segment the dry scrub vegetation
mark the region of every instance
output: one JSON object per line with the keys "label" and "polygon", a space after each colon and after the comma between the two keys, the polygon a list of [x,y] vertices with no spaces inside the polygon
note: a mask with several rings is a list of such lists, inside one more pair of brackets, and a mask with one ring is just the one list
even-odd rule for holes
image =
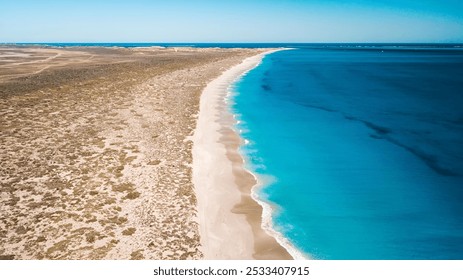
{"label": "dry scrub vegetation", "polygon": [[201,89],[223,70],[262,50],[218,49],[130,49],[84,48],[55,49],[51,48],[15,48],[1,47],[0,55],[0,259],[201,259],[198,227],[196,221],[196,201],[192,180],[191,136],[195,127]]}

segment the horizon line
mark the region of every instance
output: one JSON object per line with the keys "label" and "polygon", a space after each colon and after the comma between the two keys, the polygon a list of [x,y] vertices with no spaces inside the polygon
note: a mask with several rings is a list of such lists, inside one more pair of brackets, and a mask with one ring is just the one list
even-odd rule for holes
{"label": "horizon line", "polygon": [[91,41],[86,42],[84,41],[74,42],[44,41],[42,42],[0,42],[0,44],[463,44],[463,40],[462,42],[206,42],[208,41],[202,42],[159,42],[139,41],[141,42],[133,41],[122,42],[114,41],[103,41],[99,42]]}

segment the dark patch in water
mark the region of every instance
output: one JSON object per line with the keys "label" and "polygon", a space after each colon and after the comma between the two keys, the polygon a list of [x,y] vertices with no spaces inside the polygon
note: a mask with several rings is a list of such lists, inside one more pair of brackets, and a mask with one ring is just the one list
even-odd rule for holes
{"label": "dark patch in water", "polygon": [[261,86],[263,90],[267,91],[271,91],[271,87],[270,86],[266,84],[262,84]]}
{"label": "dark patch in water", "polygon": [[429,167],[437,173],[444,176],[458,176],[457,173],[449,169],[442,167],[440,164],[437,156],[429,154],[415,147],[408,146],[388,136],[392,131],[391,129],[371,123],[372,122],[365,121],[352,117],[347,116],[344,118],[351,120],[358,121],[364,123],[368,127],[372,129],[376,132],[376,135],[370,135],[370,137],[377,139],[383,139],[393,144],[401,147],[408,151],[417,157],[425,163]]}
{"label": "dark patch in water", "polygon": [[373,129],[377,134],[382,135],[390,134],[392,130],[386,127],[375,124],[371,122],[362,120],[358,118],[352,116],[344,115],[344,118],[348,120],[361,122],[362,123],[366,125],[369,128]]}
{"label": "dark patch in water", "polygon": [[359,120],[355,118],[350,116],[344,115],[344,118],[348,120],[350,120],[359,121]]}
{"label": "dark patch in water", "polygon": [[383,135],[391,133],[391,130],[388,128],[377,125],[370,122],[364,121],[362,121],[366,126],[374,130],[375,130],[375,132],[381,135]]}
{"label": "dark patch in water", "polygon": [[404,145],[396,140],[390,138],[386,138],[384,139],[390,142],[405,149],[420,159],[425,163],[433,170],[437,173],[444,176],[458,176],[459,174],[449,169],[447,169],[443,167],[439,164],[438,157],[434,155],[428,154],[417,148]]}
{"label": "dark patch in water", "polygon": [[322,110],[328,112],[340,112],[326,107],[314,105],[312,105],[301,103],[297,103],[299,104],[306,107],[315,109]]}
{"label": "dark patch in water", "polygon": [[[458,176],[459,174],[451,170],[441,166],[437,156],[429,154],[415,147],[411,147],[401,143],[387,135],[392,134],[392,129],[372,123],[368,121],[365,121],[355,117],[347,115],[343,115],[345,119],[362,123],[369,128],[375,131],[376,134],[370,134],[369,137],[376,139],[385,140],[393,144],[403,148],[421,160],[429,167],[437,173],[443,176]],[[330,112],[340,113],[340,112],[326,107],[304,104],[300,104],[307,107],[325,111]]]}

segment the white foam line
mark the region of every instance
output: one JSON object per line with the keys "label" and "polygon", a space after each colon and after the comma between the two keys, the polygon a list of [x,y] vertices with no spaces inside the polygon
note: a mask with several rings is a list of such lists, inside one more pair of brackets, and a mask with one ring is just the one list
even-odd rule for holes
{"label": "white foam line", "polygon": [[[251,189],[251,197],[261,206],[263,210],[261,218],[262,222],[261,226],[267,234],[275,238],[275,239],[282,247],[286,249],[291,256],[296,260],[301,260],[312,259],[311,257],[298,250],[282,233],[276,230],[272,219],[273,207],[258,196],[258,190],[265,187],[260,178],[245,166],[242,167],[253,176],[258,183]],[[245,139],[241,135],[243,131],[242,129],[237,129],[237,125],[243,122],[239,118],[240,115],[232,112],[233,118],[235,120],[234,129],[243,140],[244,145],[249,144],[249,140]],[[262,59],[255,67],[248,70],[236,78],[229,87],[229,89],[233,89],[236,83],[248,74],[248,72],[259,66],[262,62]],[[233,102],[235,91],[229,91],[231,98],[227,100],[227,105],[230,110],[229,101]],[[238,153],[240,153],[244,163],[248,162],[247,155],[242,153],[240,148]],[[289,50],[289,48],[281,50]],[[270,54],[269,52],[264,55]]]}
{"label": "white foam line", "polygon": [[[260,199],[258,195],[257,190],[263,187],[265,187],[259,184],[252,188],[251,193],[251,197],[263,208],[262,217],[262,227],[270,236],[274,237],[279,244],[286,249],[291,256],[296,260],[300,260],[313,259],[308,256],[296,248],[282,233],[276,230],[272,220],[272,214],[273,210],[271,204],[267,203]],[[256,179],[258,181],[260,180],[251,172],[250,172]]]}

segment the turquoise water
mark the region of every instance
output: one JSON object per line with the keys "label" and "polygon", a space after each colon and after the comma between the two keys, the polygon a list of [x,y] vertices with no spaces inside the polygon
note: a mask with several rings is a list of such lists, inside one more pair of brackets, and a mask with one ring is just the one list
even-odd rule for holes
{"label": "turquoise water", "polygon": [[261,64],[235,84],[232,109],[240,121],[239,128],[243,137],[250,142],[241,149],[248,159],[248,168],[262,177],[273,178],[258,192],[261,198],[274,206],[273,219],[274,227],[288,239],[297,249],[314,258],[321,259],[463,259],[463,148],[463,51],[449,48],[376,46],[367,48],[351,46],[307,46],[297,49],[277,52],[266,56]]}

